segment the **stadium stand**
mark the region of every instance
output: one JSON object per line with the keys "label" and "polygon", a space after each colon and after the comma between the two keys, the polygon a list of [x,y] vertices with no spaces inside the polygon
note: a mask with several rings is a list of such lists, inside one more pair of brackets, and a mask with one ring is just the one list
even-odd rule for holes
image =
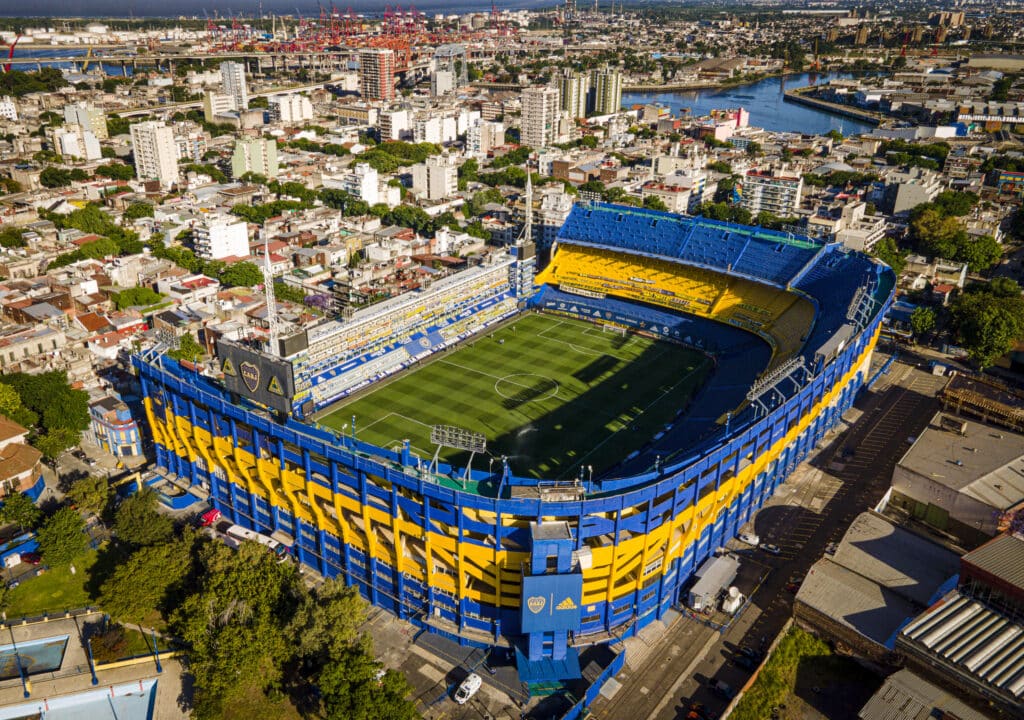
{"label": "stadium stand", "polygon": [[735,225],[699,217],[693,218],[655,211],[598,203],[593,203],[570,215],[558,235],[558,243],[585,244],[665,257],[786,288],[809,265],[824,246],[808,239],[755,227]]}

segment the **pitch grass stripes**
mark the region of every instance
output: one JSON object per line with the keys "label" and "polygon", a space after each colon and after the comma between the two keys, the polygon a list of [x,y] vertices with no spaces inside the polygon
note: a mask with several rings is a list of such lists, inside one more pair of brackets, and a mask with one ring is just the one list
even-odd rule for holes
{"label": "pitch grass stripes", "polygon": [[[712,364],[700,353],[672,344],[631,335],[598,332],[587,322],[530,313],[451,352],[439,355],[403,375],[344,404],[319,422],[340,430],[355,414],[358,438],[389,448],[408,438],[419,456],[427,458],[434,452],[429,440],[429,425],[450,424],[485,434],[490,456],[508,456],[514,474],[552,479],[576,477],[580,465],[593,466],[595,476],[649,442],[706,381]],[[466,453],[444,448],[442,458],[457,465],[466,461]],[[488,462],[477,458],[477,468]]]}

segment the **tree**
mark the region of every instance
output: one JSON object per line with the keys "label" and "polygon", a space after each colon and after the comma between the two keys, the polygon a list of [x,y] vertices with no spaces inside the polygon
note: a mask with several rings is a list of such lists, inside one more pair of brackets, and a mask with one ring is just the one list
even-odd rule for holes
{"label": "tree", "polygon": [[960,341],[973,361],[981,368],[987,368],[997,359],[1011,350],[1017,341],[1024,337],[1024,300],[1020,295],[1007,297],[998,295],[984,287],[964,294],[954,301],[952,308],[953,321]]}
{"label": "tree", "polygon": [[22,405],[21,399],[16,390],[9,385],[4,384],[0,384],[0,414],[29,429],[38,422],[38,415]]}
{"label": "tree", "polygon": [[889,237],[885,237],[878,241],[873,250],[873,255],[892,268],[896,275],[900,275],[906,264],[906,260],[907,252],[900,250],[893,239]]}
{"label": "tree", "polygon": [[132,546],[148,546],[166,542],[173,534],[173,523],[169,517],[160,513],[157,508],[159,500],[155,491],[145,486],[136,493],[123,501],[118,507],[115,518],[114,531],[119,540]]}
{"label": "tree", "polygon": [[263,282],[263,275],[260,269],[253,262],[244,261],[233,263],[225,268],[219,277],[220,282],[226,285],[234,287],[252,287]]}
{"label": "tree", "polygon": [[936,196],[932,202],[946,215],[959,216],[966,216],[979,201],[979,197],[976,193],[961,191],[945,191]]}
{"label": "tree", "polygon": [[172,628],[189,646],[189,669],[195,679],[193,717],[198,719],[231,716],[232,699],[239,691],[252,692],[276,685],[281,677],[281,664],[288,658],[291,639],[282,632],[283,622],[292,616],[303,591],[295,566],[289,563],[278,563],[275,556],[256,542],[243,542],[236,553],[221,543],[206,543],[199,551],[198,585],[172,615]]}
{"label": "tree", "polygon": [[81,432],[68,428],[55,428],[43,434],[38,436],[32,441],[33,445],[49,459],[56,459],[66,450],[79,444],[81,437]]}
{"label": "tree", "polygon": [[329,720],[375,720],[382,717],[391,720],[413,720],[419,716],[413,703],[408,700],[410,688],[404,676],[391,670],[377,680],[377,674],[380,668],[367,648],[352,648],[326,665],[320,675],[317,684],[321,692],[325,716]]}
{"label": "tree", "polygon": [[650,195],[643,199],[643,207],[653,210],[660,211],[667,211],[668,209],[664,202],[661,198]]}
{"label": "tree", "polygon": [[40,182],[44,187],[51,188],[65,187],[72,185],[72,180],[70,172],[64,169],[53,167],[46,167],[40,174]]}
{"label": "tree", "polygon": [[125,560],[119,563],[112,573],[101,586],[98,600],[101,607],[112,616],[126,622],[143,622],[155,610],[169,611],[172,598],[190,572],[193,562],[194,532],[188,531],[181,537],[165,543],[140,547]]}
{"label": "tree", "polygon": [[190,333],[185,333],[179,339],[178,347],[168,352],[167,355],[178,361],[183,361],[196,362],[204,356],[205,350]]}
{"label": "tree", "polygon": [[77,511],[69,507],[63,507],[43,523],[38,532],[37,537],[41,552],[51,566],[57,566],[69,564],[86,550],[88,543],[88,538],[84,531],[85,523]]}
{"label": "tree", "polygon": [[334,577],[321,585],[313,595],[308,596],[298,609],[287,633],[294,638],[296,652],[300,657],[322,662],[330,658],[340,657],[349,647],[359,639],[359,627],[366,619],[366,605],[356,590]]}
{"label": "tree", "polygon": [[997,264],[1001,260],[1003,248],[992,236],[986,235],[975,238],[966,238],[966,242],[959,247],[955,257],[959,261],[966,262],[972,272],[981,272]]}
{"label": "tree", "polygon": [[965,232],[956,217],[946,215],[938,208],[931,206],[924,208],[916,208],[911,214],[911,220],[909,226],[910,235],[919,250],[926,255],[948,259],[953,259],[961,242],[960,234]]}
{"label": "tree", "polygon": [[936,323],[936,316],[933,309],[919,305],[912,313],[910,319],[911,327],[915,336],[920,337],[934,330]]}
{"label": "tree", "polygon": [[41,417],[42,429],[48,432],[56,429],[65,428],[79,433],[85,430],[90,423],[88,407],[89,397],[85,391],[72,389],[68,383],[66,373],[62,371],[51,371],[38,374],[12,373],[4,376],[3,383],[12,387],[18,392],[23,405]]}
{"label": "tree", "polygon": [[4,497],[3,504],[0,508],[0,518],[4,522],[18,525],[20,530],[33,529],[37,526],[41,516],[41,511],[29,497],[19,492],[13,492]]}
{"label": "tree", "polygon": [[145,217],[154,217],[154,208],[152,204],[145,202],[133,202],[128,206],[124,212],[124,219],[133,220]]}
{"label": "tree", "polygon": [[163,295],[154,291],[151,288],[143,287],[130,288],[115,294],[113,298],[118,309],[123,310],[130,307],[141,306],[145,307],[158,303],[165,298]]}
{"label": "tree", "polygon": [[68,500],[80,510],[84,510],[98,516],[107,508],[111,495],[111,489],[107,479],[99,476],[89,476],[75,481],[69,489],[66,495]]}
{"label": "tree", "polygon": [[135,177],[135,171],[132,166],[121,163],[110,163],[96,167],[95,174],[112,179],[127,181]]}

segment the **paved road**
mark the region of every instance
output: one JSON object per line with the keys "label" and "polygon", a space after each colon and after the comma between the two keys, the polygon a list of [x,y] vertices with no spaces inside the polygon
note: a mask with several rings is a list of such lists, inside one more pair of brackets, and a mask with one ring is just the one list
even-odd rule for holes
{"label": "paved road", "polygon": [[938,406],[934,394],[946,381],[912,365],[897,362],[844,418],[844,424],[824,439],[817,453],[801,465],[745,529],[758,533],[762,542],[778,544],[783,552],[775,557],[731,541],[730,545],[747,562],[768,573],[741,616],[722,634],[683,614],[665,626],[658,623],[627,643],[627,665],[617,678],[622,685],[610,699],[600,698],[592,708],[595,717],[604,719],[629,718],[665,719],[685,717],[690,701],[701,702],[714,714],[722,713],[727,702],[709,692],[708,680],[722,680],[738,690],[749,680],[750,673],[730,663],[737,647],[770,644],[791,615],[793,594],[785,589],[791,577],[804,575],[830,542],[838,541],[858,513],[876,505],[889,486],[893,466],[909,446],[906,440],[920,432]]}

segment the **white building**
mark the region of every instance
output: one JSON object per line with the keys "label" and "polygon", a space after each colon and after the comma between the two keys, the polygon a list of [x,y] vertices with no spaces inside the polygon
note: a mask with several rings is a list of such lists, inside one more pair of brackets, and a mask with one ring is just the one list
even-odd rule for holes
{"label": "white building", "polygon": [[439,200],[454,195],[458,190],[458,176],[456,160],[455,156],[446,155],[428,157],[423,164],[418,164],[413,167],[413,184],[412,188],[414,193],[429,200]]}
{"label": "white building", "polygon": [[247,226],[244,221],[225,215],[216,215],[204,219],[202,223],[194,227],[192,237],[195,252],[197,256],[210,260],[215,260],[233,257],[248,257],[249,249]]}
{"label": "white building", "polygon": [[759,212],[766,211],[780,217],[790,217],[796,213],[800,205],[802,189],[802,177],[785,175],[754,170],[749,170],[742,179],[740,188],[741,196],[740,204],[756,216]]}
{"label": "white building", "polygon": [[559,91],[552,87],[532,87],[522,90],[522,117],[521,140],[523,144],[533,148],[541,148],[552,144],[558,132],[559,110]]}
{"label": "white building", "polygon": [[436,116],[417,118],[413,124],[413,141],[419,143],[425,142],[439,144],[443,143],[443,119]]}
{"label": "white building", "polygon": [[191,123],[175,123],[173,130],[178,152],[178,160],[187,163],[201,163],[208,148],[206,135],[200,128]]}
{"label": "white building", "polygon": [[18,120],[17,106],[13,99],[9,96],[0,97],[0,118],[15,122]]}
{"label": "white building", "polygon": [[203,104],[204,118],[208,123],[215,123],[220,122],[218,116],[232,113],[238,109],[234,96],[228,94],[211,91],[204,92]]}
{"label": "white building", "polygon": [[378,172],[367,163],[358,163],[348,172],[335,176],[324,176],[323,181],[323,187],[331,189],[341,189],[372,205],[380,202],[380,185]]}
{"label": "white building", "polygon": [[616,113],[621,110],[622,90],[622,75],[620,71],[607,66],[601,69],[592,70],[590,80],[592,100],[590,107],[596,114],[601,115]]}
{"label": "white building", "polygon": [[64,113],[65,125],[79,125],[84,129],[92,132],[96,139],[101,140],[109,138],[105,114],[103,110],[91,106],[83,102],[64,106]]}
{"label": "white building", "polygon": [[294,123],[299,124],[313,120],[313,105],[307,96],[296,93],[291,94],[271,96],[268,101],[268,108],[271,122],[279,122],[287,124]]}
{"label": "white building", "polygon": [[249,99],[246,81],[244,63],[226,62],[220,65],[223,93],[232,97],[237,110],[243,110],[247,108]]}
{"label": "white building", "polygon": [[176,182],[178,177],[177,147],[172,128],[160,121],[147,121],[131,125],[130,132],[137,177],[141,180],[159,180],[163,187],[168,188]]}
{"label": "white building", "polygon": [[402,140],[410,134],[410,115],[408,109],[394,109],[396,110],[382,111],[379,116],[379,132],[382,141],[395,140]]}
{"label": "white building", "polygon": [[478,120],[469,126],[466,132],[466,153],[484,158],[495,148],[505,144],[503,122]]}
{"label": "white building", "polygon": [[275,139],[255,138],[242,138],[235,141],[234,151],[232,159],[232,175],[236,180],[249,172],[264,176],[268,179],[276,178],[278,171],[277,144]]}
{"label": "white building", "polygon": [[54,129],[53,133],[54,147],[61,156],[76,158],[89,161],[101,159],[102,155],[99,141],[91,130],[85,129],[81,126],[76,124],[69,124]]}

